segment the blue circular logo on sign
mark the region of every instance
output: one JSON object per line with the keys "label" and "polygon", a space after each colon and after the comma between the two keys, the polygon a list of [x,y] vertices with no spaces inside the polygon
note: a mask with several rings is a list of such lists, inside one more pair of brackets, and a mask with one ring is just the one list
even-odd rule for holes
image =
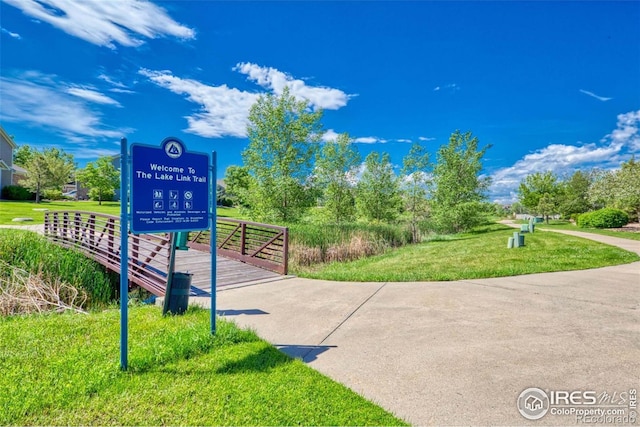
{"label": "blue circular logo on sign", "polygon": [[177,159],[183,154],[184,150],[184,145],[179,139],[175,138],[166,138],[163,142],[164,151],[170,158]]}

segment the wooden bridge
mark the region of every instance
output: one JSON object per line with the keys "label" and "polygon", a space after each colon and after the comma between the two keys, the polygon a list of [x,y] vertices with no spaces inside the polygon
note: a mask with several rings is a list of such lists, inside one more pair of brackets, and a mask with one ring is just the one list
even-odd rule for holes
{"label": "wooden bridge", "polygon": [[[221,287],[243,283],[262,282],[280,278],[288,272],[288,228],[221,217],[216,224],[217,269],[216,286]],[[81,211],[54,211],[45,213],[44,233],[47,238],[60,245],[78,250],[116,273],[120,273],[120,220],[117,216]],[[128,260],[129,282],[145,289],[157,296],[164,296],[168,273],[172,240],[168,233],[156,234],[129,234],[129,255]],[[209,296],[211,291],[210,245],[209,240],[210,232],[189,232],[188,251],[176,251],[175,271],[193,273],[191,295]]]}

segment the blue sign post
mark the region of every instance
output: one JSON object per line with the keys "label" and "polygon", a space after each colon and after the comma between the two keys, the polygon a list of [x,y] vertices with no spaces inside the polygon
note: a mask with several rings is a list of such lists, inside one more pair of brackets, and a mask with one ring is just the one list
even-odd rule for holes
{"label": "blue sign post", "polygon": [[216,174],[215,165],[215,152],[212,153],[214,161],[211,165],[209,155],[205,153],[188,152],[182,142],[173,136],[163,139],[160,148],[142,144],[131,144],[130,162],[128,156],[127,140],[123,138],[121,144],[121,277],[120,285],[121,299],[121,369],[127,370],[128,322],[128,244],[129,222],[132,233],[144,233],[211,230],[211,308],[211,332],[215,334],[216,250],[216,213],[214,186]]}

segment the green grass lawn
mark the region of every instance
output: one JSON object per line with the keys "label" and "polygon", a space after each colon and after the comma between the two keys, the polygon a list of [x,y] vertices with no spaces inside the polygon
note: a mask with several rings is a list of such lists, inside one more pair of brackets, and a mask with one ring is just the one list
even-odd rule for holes
{"label": "green grass lawn", "polygon": [[137,306],[129,310],[129,370],[123,373],[119,367],[119,310],[115,309],[89,314],[36,315],[0,318],[0,425],[405,425],[402,421],[348,389],[282,353],[249,331],[241,330],[231,323],[220,320],[215,338],[209,334],[209,312],[191,307],[184,316],[162,317],[159,307]]}
{"label": "green grass lawn", "polygon": [[[44,221],[44,213],[43,209],[47,209],[51,211],[62,210],[71,210],[95,212],[119,216],[120,214],[120,202],[103,202],[100,206],[98,202],[90,201],[44,201],[38,204],[31,201],[27,202],[21,201],[10,201],[2,200],[0,203],[0,225],[13,224],[11,225],[32,224],[42,224]],[[228,217],[241,218],[242,216],[237,208],[218,207],[217,212],[218,216],[223,217]],[[12,220],[19,217],[28,217],[33,218],[33,221],[25,222],[13,222]]]}
{"label": "green grass lawn", "polygon": [[508,249],[507,240],[516,230],[497,224],[481,228],[475,232],[451,236],[416,245],[406,246],[380,255],[344,263],[333,263],[300,270],[296,272],[299,276],[329,280],[348,281],[437,281],[509,276],[545,272],[587,269],[633,262],[640,259],[638,255],[621,249],[584,239],[557,233],[539,231],[532,234],[525,234],[525,247]]}
{"label": "green grass lawn", "polygon": [[567,221],[550,221],[550,225],[545,223],[537,224],[536,227],[541,228],[568,230],[586,232],[603,235],[636,240],[640,240],[640,232],[615,231],[606,229],[584,228],[577,227],[576,225]]}

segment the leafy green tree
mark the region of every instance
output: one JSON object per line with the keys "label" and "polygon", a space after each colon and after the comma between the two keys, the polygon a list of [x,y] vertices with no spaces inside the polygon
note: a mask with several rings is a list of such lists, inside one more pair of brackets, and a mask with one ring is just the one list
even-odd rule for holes
{"label": "leafy green tree", "polygon": [[34,155],[35,150],[28,145],[21,145],[14,151],[13,158],[13,163],[19,166],[24,167],[30,162]]}
{"label": "leafy green tree", "polygon": [[[548,224],[548,216],[558,209],[558,198],[561,188],[556,175],[551,170],[543,173],[539,172],[532,174],[526,176],[519,186],[518,191],[518,196],[520,203],[532,213],[534,212],[545,216]],[[546,195],[543,205],[540,205],[540,199]],[[538,211],[541,206],[545,208],[545,213]]]}
{"label": "leafy green tree", "polygon": [[547,224],[549,223],[549,216],[553,214],[555,209],[557,209],[557,204],[555,201],[553,196],[545,192],[539,199],[538,205],[536,209],[537,213],[538,213],[546,218]]}
{"label": "leafy green tree", "polygon": [[252,184],[249,190],[248,202],[251,216],[258,219],[289,222],[298,220],[315,202],[315,194],[310,179],[315,152],[321,133],[320,120],[323,114],[321,110],[312,111],[307,102],[297,100],[286,87],[281,96],[277,97],[272,94],[262,95],[250,109],[248,131],[249,145],[242,155],[244,162],[252,177]]}
{"label": "leafy green tree", "polygon": [[395,220],[399,214],[402,203],[402,199],[400,193],[399,181],[393,170],[388,153],[380,154],[376,152],[372,152],[365,158],[365,168],[357,185],[356,198],[356,206],[359,213],[362,217],[369,221],[382,222],[389,222]]}
{"label": "leafy green tree", "polygon": [[631,213],[640,221],[640,164],[633,158],[622,164],[619,170],[602,172],[596,176],[589,190],[589,197],[592,202],[597,205],[622,209]]}
{"label": "leafy green tree", "polygon": [[323,190],[324,206],[323,214],[329,222],[340,223],[354,220],[356,212],[353,179],[355,170],[361,161],[360,155],[351,143],[348,133],[344,133],[338,136],[336,141],[325,143],[318,155],[316,162],[315,174],[319,185]]}
{"label": "leafy green tree", "polygon": [[430,172],[431,166],[428,153],[424,147],[418,143],[414,143],[409,152],[403,159],[403,166],[402,171],[404,187],[405,205],[405,210],[409,215],[409,225],[412,235],[412,242],[416,242],[420,241],[420,231],[418,226],[419,222],[427,217],[428,211],[427,192],[431,181]]}
{"label": "leafy green tree", "polygon": [[252,179],[247,168],[243,166],[231,165],[226,169],[224,179],[223,179],[226,186],[226,197],[232,201],[233,205],[243,207],[245,208],[249,206],[248,201],[249,196],[248,194]]}
{"label": "leafy green tree", "polygon": [[89,196],[94,200],[98,200],[100,206],[103,201],[113,200],[114,195],[116,190],[120,189],[120,174],[114,165],[110,156],[102,156],[94,162],[89,162],[85,168],[77,171],[76,176],[77,180],[89,188]]}
{"label": "leafy green tree", "polygon": [[568,218],[573,215],[583,213],[588,211],[593,207],[589,200],[589,191],[592,181],[592,173],[582,171],[578,170],[560,183],[560,188],[558,194],[558,211],[564,218]]}
{"label": "leafy green tree", "polygon": [[441,230],[447,232],[458,232],[467,230],[481,223],[484,219],[485,204],[483,202],[486,198],[485,193],[490,183],[490,178],[481,176],[482,164],[482,158],[491,145],[478,149],[479,142],[477,137],[473,137],[471,132],[462,133],[456,130],[450,137],[448,144],[440,147],[437,153],[437,161],[433,169],[433,192],[431,200],[431,214],[435,225]]}
{"label": "leafy green tree", "polygon": [[72,179],[73,173],[75,167],[72,155],[66,153],[62,150],[55,148],[48,148],[41,151],[33,150],[32,156],[27,163],[23,166],[27,172],[24,182],[25,187],[36,194],[36,203],[40,202],[41,197],[43,190],[55,189],[59,190]]}

